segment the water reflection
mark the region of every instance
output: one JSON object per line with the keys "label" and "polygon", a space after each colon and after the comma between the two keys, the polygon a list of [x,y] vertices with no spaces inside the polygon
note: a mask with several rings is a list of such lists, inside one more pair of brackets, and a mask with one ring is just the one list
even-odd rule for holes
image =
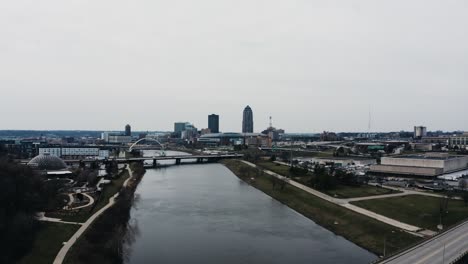
{"label": "water reflection", "polygon": [[148,170],[137,190],[139,200],[131,211],[131,236],[125,240],[126,263],[136,264],[145,263],[368,263],[376,258],[373,254],[328,231],[282,204],[241,181],[221,164],[206,164],[204,165],[187,165]]}

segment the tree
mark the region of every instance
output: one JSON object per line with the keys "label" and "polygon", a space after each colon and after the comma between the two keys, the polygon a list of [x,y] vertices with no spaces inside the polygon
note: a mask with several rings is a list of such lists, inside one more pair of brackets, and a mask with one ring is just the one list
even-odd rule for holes
{"label": "tree", "polygon": [[274,154],[272,155],[271,155],[269,160],[273,162],[276,161],[276,155]]}
{"label": "tree", "polygon": [[466,179],[462,178],[459,182],[459,186],[461,190],[462,188],[463,192],[467,187],[468,183],[467,183]]}
{"label": "tree", "polygon": [[463,193],[462,197],[463,199],[466,207],[467,205],[468,207],[468,192],[466,191],[464,192]]}
{"label": "tree", "polygon": [[98,173],[97,171],[91,171],[87,176],[86,180],[88,184],[88,185],[93,186],[97,183],[97,179]]}
{"label": "tree", "polygon": [[272,189],[274,190],[276,186],[278,183],[279,179],[273,176],[271,176],[269,177],[271,184],[272,182]]}
{"label": "tree", "polygon": [[289,155],[291,154],[285,151],[282,151],[280,156],[282,161],[287,162],[289,162],[290,158],[291,155]]}
{"label": "tree", "polygon": [[314,169],[314,177],[312,177],[310,182],[311,186],[320,190],[327,190],[335,188],[337,183],[336,182],[336,178],[328,173],[325,167],[321,165],[316,165]]}
{"label": "tree", "polygon": [[44,192],[44,181],[27,166],[21,165],[5,160],[0,160],[0,204],[0,263],[13,263],[31,248],[37,226],[36,213],[40,211],[45,207],[46,199],[43,194]]}

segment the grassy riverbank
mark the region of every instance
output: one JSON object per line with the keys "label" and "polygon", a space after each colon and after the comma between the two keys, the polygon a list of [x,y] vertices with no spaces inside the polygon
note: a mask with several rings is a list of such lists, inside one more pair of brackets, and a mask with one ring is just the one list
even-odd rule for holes
{"label": "grassy riverbank", "polygon": [[63,242],[68,241],[71,236],[77,231],[80,226],[78,225],[74,225],[57,223],[45,222],[41,222],[37,233],[34,240],[33,246],[30,252],[21,259],[17,264],[27,264],[31,263],[38,264],[48,264],[52,263],[57,253],[62,246]]}
{"label": "grassy riverbank", "polygon": [[[365,185],[355,186],[351,186],[338,184],[334,189],[324,191],[318,190],[324,193],[333,197],[340,198],[351,198],[362,197],[395,193],[402,193],[399,191],[397,191],[380,187]],[[298,174],[292,173],[289,166],[284,165],[276,163],[269,161],[259,161],[256,165],[268,170],[272,171],[278,174],[285,176],[289,178],[293,178],[298,181],[304,184],[308,183],[313,175],[312,171],[307,172]]]}
{"label": "grassy riverbank", "polygon": [[[402,222],[436,231],[437,230],[437,226],[440,222],[440,205],[443,198],[432,197],[419,195],[407,195],[409,196],[396,197],[381,199],[361,201],[351,203],[355,205]],[[443,214],[442,222],[444,226],[448,227],[468,218],[468,208],[462,200],[449,200],[447,208],[448,213]]]}
{"label": "grassy riverbank", "polygon": [[103,264],[122,263],[125,256],[123,256],[123,248],[125,241],[132,240],[131,236],[132,232],[131,228],[128,224],[130,217],[130,211],[133,204],[134,197],[134,193],[145,172],[143,165],[134,163],[131,167],[133,175],[127,186],[119,190],[119,196],[114,205],[97,218],[95,221],[85,232],[72,247],[66,256],[64,263],[71,264],[85,263],[88,264],[96,263]]}
{"label": "grassy riverbank", "polygon": [[288,184],[282,189],[277,186],[274,190],[273,188],[271,176],[264,174],[259,174],[257,170],[237,160],[224,160],[223,163],[235,174],[241,179],[270,196],[300,213],[329,230],[379,255],[382,254],[384,246],[384,237],[386,237],[386,247],[387,254],[399,250],[416,242],[421,239],[414,236],[400,231],[393,227],[326,201]]}

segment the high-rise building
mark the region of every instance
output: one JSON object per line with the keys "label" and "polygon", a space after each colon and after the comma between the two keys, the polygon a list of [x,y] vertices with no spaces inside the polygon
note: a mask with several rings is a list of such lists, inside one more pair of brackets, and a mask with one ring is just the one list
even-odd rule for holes
{"label": "high-rise building", "polygon": [[180,133],[185,130],[185,128],[188,123],[186,122],[177,122],[175,123],[174,124],[174,132],[176,133]]}
{"label": "high-rise building", "polygon": [[427,136],[427,131],[426,127],[422,126],[415,126],[414,129],[414,138],[417,139],[421,139],[423,137]]}
{"label": "high-rise building", "polygon": [[243,112],[242,133],[253,133],[254,128],[253,127],[253,113],[251,108],[249,107],[251,106],[246,106]]}
{"label": "high-rise building", "polygon": [[219,115],[213,114],[212,114],[208,116],[208,128],[210,129],[211,133],[219,133]]}
{"label": "high-rise building", "polygon": [[125,127],[125,136],[131,136],[131,127],[128,123]]}

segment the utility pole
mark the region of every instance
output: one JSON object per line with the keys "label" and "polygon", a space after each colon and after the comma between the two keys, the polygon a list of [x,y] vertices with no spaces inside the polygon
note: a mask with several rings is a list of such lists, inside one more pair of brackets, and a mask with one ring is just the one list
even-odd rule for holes
{"label": "utility pole", "polygon": [[293,141],[291,137],[290,155],[290,168],[294,167],[293,166],[293,153],[292,148],[293,150]]}
{"label": "utility pole", "polygon": [[385,257],[386,253],[386,235],[384,235],[384,246],[383,253],[383,257]]}
{"label": "utility pole", "polygon": [[446,245],[444,242],[443,255],[442,264],[445,264],[445,253]]}

